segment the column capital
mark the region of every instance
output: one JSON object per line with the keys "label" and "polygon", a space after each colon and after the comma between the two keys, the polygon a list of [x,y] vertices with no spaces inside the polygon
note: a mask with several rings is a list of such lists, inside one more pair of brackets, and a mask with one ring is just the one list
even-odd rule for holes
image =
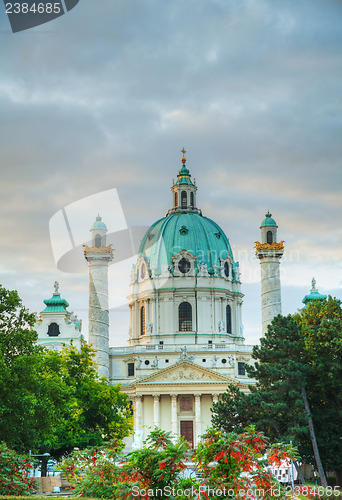
{"label": "column capital", "polygon": [[141,401],[143,396],[141,395],[134,395],[133,397],[135,401],[139,401],[140,400]]}
{"label": "column capital", "polygon": [[176,393],[172,393],[170,394],[171,400],[177,400],[177,398],[178,394]]}
{"label": "column capital", "polygon": [[153,394],[152,395],[155,400],[158,399],[159,401],[160,397],[160,394],[155,393]]}
{"label": "column capital", "polygon": [[198,392],[196,392],[195,394],[194,392],[194,397],[197,398],[201,398],[202,394]]}

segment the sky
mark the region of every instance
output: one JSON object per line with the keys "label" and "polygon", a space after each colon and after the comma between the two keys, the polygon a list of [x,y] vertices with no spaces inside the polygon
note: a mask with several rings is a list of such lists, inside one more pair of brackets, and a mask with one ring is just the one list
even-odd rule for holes
{"label": "sky", "polygon": [[[108,225],[113,216],[115,231],[133,226],[148,227],[171,207],[171,184],[181,166],[181,148],[186,147],[187,166],[198,185],[197,201],[204,214],[217,222],[229,237],[235,260],[240,261],[244,297],[243,316],[245,343],[257,343],[261,333],[260,265],[254,254],[254,242],[260,239],[260,224],[269,209],[278,225],[278,239],[286,242],[281,267],[283,315],[297,311],[315,276],[320,292],[341,298],[342,198],[341,194],[342,162],[342,0],[167,0],[81,0],[69,13],[42,26],[13,34],[2,3],[0,7],[0,36],[2,40],[0,59],[1,178],[0,189],[1,216],[0,283],[8,289],[17,289],[27,308],[39,312],[44,308],[43,300],[52,296],[54,280],[59,280],[61,294],[83,321],[83,332],[87,338],[88,278],[80,244],[74,249],[83,265],[67,266],[57,262],[52,247],[59,244],[60,256],[70,250],[53,228],[53,221],[76,208],[77,215],[70,224],[75,234],[90,226],[100,210]],[[128,336],[127,300],[130,268],[135,256],[110,267],[110,345],[124,344]],[[116,203],[105,202],[110,189]]]}

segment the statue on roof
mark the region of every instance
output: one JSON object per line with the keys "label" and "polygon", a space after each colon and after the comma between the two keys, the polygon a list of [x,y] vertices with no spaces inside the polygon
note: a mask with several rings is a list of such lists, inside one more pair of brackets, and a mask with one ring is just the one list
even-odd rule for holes
{"label": "statue on roof", "polygon": [[59,292],[59,282],[57,281],[54,282],[54,287],[55,291],[54,293],[58,294]]}

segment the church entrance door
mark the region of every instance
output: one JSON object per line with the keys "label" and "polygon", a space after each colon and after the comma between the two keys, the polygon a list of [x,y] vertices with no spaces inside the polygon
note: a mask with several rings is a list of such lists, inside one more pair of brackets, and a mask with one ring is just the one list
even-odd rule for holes
{"label": "church entrance door", "polygon": [[180,421],[180,433],[191,445],[192,448],[193,446],[193,421],[189,420],[183,420],[185,421]]}

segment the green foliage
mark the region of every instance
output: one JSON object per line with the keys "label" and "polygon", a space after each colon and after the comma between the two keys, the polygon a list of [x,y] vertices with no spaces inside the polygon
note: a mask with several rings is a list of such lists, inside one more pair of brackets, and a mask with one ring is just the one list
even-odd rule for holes
{"label": "green foliage", "polygon": [[61,354],[51,351],[45,354],[46,365],[53,367],[59,376],[58,382],[63,389],[67,397],[58,399],[55,406],[55,412],[56,422],[55,427],[48,440],[43,440],[39,449],[49,451],[57,458],[71,451],[74,447],[83,448],[91,446],[100,446],[110,440],[120,442],[129,435],[133,427],[133,419],[131,415],[127,395],[120,391],[120,386],[109,385],[106,379],[99,379],[97,374],[94,359],[95,351],[85,343],[79,352],[75,346],[64,348]]}
{"label": "green foliage", "polygon": [[[83,496],[93,496],[97,498],[116,498],[132,500],[153,497],[164,499],[171,497],[180,500],[198,497],[200,487],[233,492],[237,496],[255,486],[264,491],[263,499],[276,498],[276,494],[280,487],[267,469],[268,465],[278,464],[283,460],[288,460],[296,456],[295,450],[289,446],[270,445],[262,433],[257,432],[251,427],[241,434],[224,433],[210,429],[204,434],[202,442],[192,456],[192,460],[203,473],[203,478],[200,482],[182,478],[186,458],[190,459],[189,452],[189,444],[181,437],[175,444],[171,439],[171,434],[157,428],[151,432],[142,449],[137,450],[124,457],[120,456],[120,451],[110,447],[84,452],[75,452],[66,459],[61,466],[74,488],[74,493]],[[209,496],[214,499],[223,498],[219,495]],[[224,498],[231,498],[230,494]],[[271,486],[275,486],[271,492]]]}
{"label": "green foliage", "polygon": [[[301,315],[296,315],[296,320],[302,328],[305,344],[307,363],[310,374],[307,387],[307,391],[316,432],[318,445],[322,461],[326,470],[335,470],[338,477],[338,484],[342,485],[342,369],[342,310],[340,301],[329,296],[327,300],[310,302],[302,311]],[[310,451],[303,446],[303,452],[310,459]]]}
{"label": "green foliage", "polygon": [[7,447],[4,443],[0,443],[0,495],[5,495],[26,496],[34,493],[34,485],[35,487],[34,479],[28,477],[29,471],[33,465],[32,457],[18,455],[17,453]]}
{"label": "green foliage", "polygon": [[314,301],[293,317],[278,316],[274,318],[259,346],[254,347],[253,354],[255,365],[247,368],[249,376],[256,379],[256,385],[250,387],[250,393],[244,394],[236,388],[230,387],[220,402],[213,406],[213,423],[215,427],[230,431],[241,429],[244,425],[254,423],[258,429],[263,431],[274,440],[293,441],[299,448],[301,455],[306,462],[314,463],[313,451],[308,432],[308,417],[304,410],[304,405],[301,387],[306,389],[319,449],[324,469],[337,471],[341,485],[342,475],[342,311],[340,301],[330,297],[326,300]]}
{"label": "green foliage", "polygon": [[45,381],[45,371],[42,348],[36,344],[37,334],[32,329],[35,322],[35,316],[29,313],[22,303],[16,291],[9,291],[0,286],[0,440],[4,440],[10,447],[22,452],[36,448],[41,435],[48,434],[53,426],[53,410],[51,404],[52,388]]}
{"label": "green foliage", "polygon": [[24,452],[30,449],[36,452],[49,452],[57,458],[76,447],[98,446],[111,439],[120,441],[129,434],[133,426],[133,418],[130,413],[127,395],[121,393],[119,386],[112,386],[104,379],[98,379],[94,359],[95,351],[86,344],[79,351],[73,346],[64,349],[62,353],[47,351],[36,344],[37,334],[32,329],[35,323],[35,316],[25,309],[16,291],[9,291],[0,286],[0,440],[6,441],[7,445],[19,452]]}

